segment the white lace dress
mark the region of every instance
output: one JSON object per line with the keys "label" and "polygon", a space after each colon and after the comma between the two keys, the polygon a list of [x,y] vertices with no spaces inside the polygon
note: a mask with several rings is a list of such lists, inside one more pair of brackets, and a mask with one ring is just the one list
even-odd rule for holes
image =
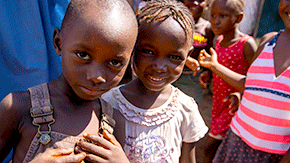
{"label": "white lace dress", "polygon": [[181,150],[182,142],[186,142],[188,143],[195,142],[202,138],[207,133],[208,129],[199,113],[197,105],[193,98],[186,95],[176,88],[172,86],[173,90],[169,98],[162,106],[147,110],[139,108],[130,103],[122,94],[119,86],[111,90],[103,95],[102,98],[109,103],[125,117],[125,140],[124,149],[131,163],[149,163],[178,162],[181,154]]}

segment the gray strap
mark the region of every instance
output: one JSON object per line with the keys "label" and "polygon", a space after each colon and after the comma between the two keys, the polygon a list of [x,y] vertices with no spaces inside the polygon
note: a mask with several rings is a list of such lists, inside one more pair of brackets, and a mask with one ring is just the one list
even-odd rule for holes
{"label": "gray strap", "polygon": [[49,95],[48,87],[46,83],[33,87],[29,88],[28,89],[30,93],[31,101],[32,108],[30,110],[31,116],[33,119],[33,123],[37,124],[42,123],[47,123],[53,121],[53,108],[51,105]]}

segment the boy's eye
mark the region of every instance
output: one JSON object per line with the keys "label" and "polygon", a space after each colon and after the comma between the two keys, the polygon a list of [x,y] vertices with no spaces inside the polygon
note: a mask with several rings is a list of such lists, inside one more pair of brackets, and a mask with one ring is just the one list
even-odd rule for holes
{"label": "boy's eye", "polygon": [[143,49],[139,52],[141,52],[147,55],[154,55],[153,51],[147,49]]}
{"label": "boy's eye", "polygon": [[177,55],[170,55],[169,58],[175,60],[183,60],[183,58]]}
{"label": "boy's eye", "polygon": [[115,67],[119,67],[123,65],[122,61],[116,60],[112,60],[108,63],[112,66]]}
{"label": "boy's eye", "polygon": [[84,52],[77,52],[74,54],[78,55],[76,56],[83,60],[90,60],[91,59],[88,53]]}

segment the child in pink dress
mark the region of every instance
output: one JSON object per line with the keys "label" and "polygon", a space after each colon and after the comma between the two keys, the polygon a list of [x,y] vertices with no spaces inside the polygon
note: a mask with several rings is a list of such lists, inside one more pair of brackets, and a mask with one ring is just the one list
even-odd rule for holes
{"label": "child in pink dress", "polygon": [[[217,0],[213,2],[211,12],[211,17],[210,21],[212,26],[212,29],[215,35],[220,35],[217,40],[216,44],[216,48],[217,58],[218,62],[228,68],[240,74],[246,74],[249,64],[256,49],[256,45],[255,41],[252,37],[242,33],[238,29],[238,23],[242,20],[243,14],[244,5],[242,1],[238,0]],[[225,135],[231,121],[232,116],[229,112],[228,103],[223,102],[224,98],[237,90],[228,84],[221,78],[217,74],[213,73],[213,95],[212,118],[209,135],[207,137],[207,143],[205,146],[205,153],[206,157],[204,162],[211,162],[218,147]]]}

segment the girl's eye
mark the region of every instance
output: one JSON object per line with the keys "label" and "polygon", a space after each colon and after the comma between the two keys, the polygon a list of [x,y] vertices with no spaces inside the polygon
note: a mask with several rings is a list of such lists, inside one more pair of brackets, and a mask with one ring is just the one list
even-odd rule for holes
{"label": "girl's eye", "polygon": [[179,56],[175,55],[173,55],[169,56],[170,59],[177,60],[183,60],[183,58]]}
{"label": "girl's eye", "polygon": [[112,66],[115,67],[119,67],[123,65],[122,61],[116,60],[112,60],[108,63]]}
{"label": "girl's eye", "polygon": [[78,55],[76,56],[83,60],[90,60],[91,59],[88,53],[84,52],[77,52],[74,54]]}

